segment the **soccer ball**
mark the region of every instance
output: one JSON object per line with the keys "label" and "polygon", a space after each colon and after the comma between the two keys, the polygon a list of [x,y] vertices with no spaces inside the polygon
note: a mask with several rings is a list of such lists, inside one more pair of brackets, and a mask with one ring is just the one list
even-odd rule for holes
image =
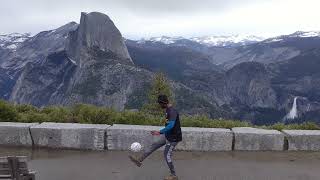
{"label": "soccer ball", "polygon": [[131,144],[130,149],[130,150],[134,152],[138,152],[142,150],[142,147],[140,143],[136,142],[135,142]]}

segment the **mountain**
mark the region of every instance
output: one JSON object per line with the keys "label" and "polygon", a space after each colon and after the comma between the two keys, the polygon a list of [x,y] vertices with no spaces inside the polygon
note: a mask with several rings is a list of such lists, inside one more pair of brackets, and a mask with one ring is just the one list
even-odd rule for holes
{"label": "mountain", "polygon": [[136,41],[122,38],[121,33],[107,15],[96,12],[81,14],[80,24],[72,22],[53,30],[41,32],[33,37],[28,34],[12,34],[0,36],[0,98],[17,103],[26,103],[38,106],[55,105],[69,105],[77,103],[87,103],[102,106],[112,107],[119,110],[140,108],[146,101],[147,91],[150,86],[152,78],[155,72],[165,72],[169,79],[170,84],[174,92],[175,101],[182,114],[205,114],[215,118],[233,118],[249,121],[255,124],[272,124],[278,122],[299,122],[310,120],[320,123],[320,75],[318,71],[320,67],[320,38],[318,32],[298,32],[291,34],[263,40],[256,37],[220,37],[216,36],[194,38],[172,37],[153,38],[146,40]]}
{"label": "mountain", "polygon": [[139,91],[148,81],[152,77],[150,72],[135,67],[128,52],[121,34],[109,17],[100,13],[95,12],[91,13],[81,13],[80,25],[72,22],[54,30],[42,32],[24,41],[13,51],[2,54],[1,58],[2,60],[1,67],[3,76],[2,84],[6,85],[6,92],[1,93],[4,98],[17,103],[29,103],[37,106],[41,106],[53,104],[59,104],[66,105],[80,102],[113,107],[117,109],[123,109],[128,101],[128,97],[134,92]]}
{"label": "mountain", "polygon": [[265,38],[252,35],[233,35],[229,36],[212,36],[194,37],[190,39],[201,44],[209,46],[216,46],[220,47],[231,46],[240,46],[252,44],[265,40]]}
{"label": "mountain", "polygon": [[[320,59],[317,55],[320,43],[319,35],[315,32],[297,32],[289,35],[272,38],[252,44],[240,46],[213,47],[205,45],[186,39],[178,39],[171,43],[164,43],[157,41],[148,41],[140,42],[127,40],[126,43],[133,60],[136,65],[149,69],[151,71],[163,71],[167,73],[169,77],[181,82],[191,88],[210,102],[215,104],[223,110],[230,112],[233,118],[248,120],[256,124],[271,124],[281,121],[287,121],[294,122],[299,120],[303,121],[312,119],[320,122],[318,114],[320,114],[318,93],[320,89],[318,85],[318,63]],[[285,120],[286,116],[292,109],[296,97],[297,116],[296,120]],[[206,67],[206,69],[201,69],[201,67]]]}
{"label": "mountain", "polygon": [[187,40],[195,42],[200,44],[203,45],[211,47],[213,46],[218,47],[222,47],[231,46],[229,47],[247,45],[259,42],[265,40],[265,38],[252,35],[232,35],[230,36],[205,36],[188,38],[180,37],[182,36],[176,37],[170,37],[166,36],[156,37],[152,37],[148,39],[142,39],[138,41],[138,43],[153,42],[159,42],[165,44],[174,44],[180,41]]}
{"label": "mountain", "polygon": [[[88,13],[81,13],[80,24],[73,22],[67,24],[57,29],[48,31],[44,31],[32,37],[27,38],[14,49],[6,48],[1,48],[0,55],[0,98],[4,99],[17,103],[23,103],[32,104],[40,107],[50,105],[71,105],[77,103],[87,103],[102,106],[112,107],[118,110],[122,110],[126,108],[133,109],[140,108],[147,98],[147,91],[150,86],[154,73],[146,69],[136,66],[132,60],[125,44],[124,38],[108,16],[97,12]],[[171,80],[169,82],[175,92],[176,101],[180,107],[184,104],[182,112],[189,113],[193,113],[197,112],[201,113],[216,112],[216,105],[207,101],[202,97],[197,95],[193,90],[182,83]],[[192,98],[199,103],[193,104],[185,101],[185,96]],[[200,108],[197,104],[202,103]]]}
{"label": "mountain", "polygon": [[285,35],[273,38],[268,39],[257,43],[245,46],[238,47],[230,50],[236,56],[228,57],[222,56],[223,60],[222,66],[227,69],[228,69],[239,63],[252,61],[256,62],[260,62],[266,64],[275,63],[288,60],[298,56],[306,50],[314,48],[319,47],[320,43],[320,33],[314,32],[303,32],[297,32],[289,35]]}
{"label": "mountain", "polygon": [[166,45],[167,44],[149,42],[141,44],[134,41],[127,40],[126,44],[133,60],[136,65],[154,72],[158,71],[162,71],[169,75],[172,78],[178,81],[183,80],[189,74],[193,74],[199,73],[220,71],[219,67],[211,63],[210,58],[204,54],[184,46]]}
{"label": "mountain", "polygon": [[0,48],[14,50],[19,46],[20,46],[21,43],[30,38],[31,35],[27,33],[25,34],[14,33],[10,34],[6,34],[0,35]]}
{"label": "mountain", "polygon": [[[316,48],[314,49],[306,50],[300,55],[293,58],[289,60],[274,64],[270,65],[269,67],[272,71],[271,79],[273,88],[278,92],[279,100],[280,98],[287,109],[287,107],[291,108],[293,105],[293,100],[296,96],[297,109],[297,115],[302,119],[306,120],[311,114],[315,114],[320,112],[320,92],[319,94],[320,86],[320,74],[318,69],[320,68],[320,48]],[[291,101],[287,102],[288,96],[290,96]],[[311,118],[314,119],[319,119],[317,118]]]}
{"label": "mountain", "polygon": [[259,62],[264,64],[268,64],[287,60],[295,57],[305,50],[310,48],[319,46],[320,32],[314,31],[306,32],[298,31],[292,34],[279,36],[277,37],[266,39],[254,36],[209,36],[192,38],[188,39],[181,37],[168,37],[152,38],[148,40],[137,41],[138,44],[143,44],[147,46],[151,44],[163,44],[169,47],[185,47],[209,57],[210,61],[214,64],[219,66],[224,69],[229,69],[238,64],[245,62]]}
{"label": "mountain", "polygon": [[265,40],[266,43],[271,42],[275,42],[284,41],[289,39],[300,38],[307,38],[320,37],[320,31],[310,31],[306,32],[302,31],[298,31],[292,34],[279,36],[278,37],[270,38]]}

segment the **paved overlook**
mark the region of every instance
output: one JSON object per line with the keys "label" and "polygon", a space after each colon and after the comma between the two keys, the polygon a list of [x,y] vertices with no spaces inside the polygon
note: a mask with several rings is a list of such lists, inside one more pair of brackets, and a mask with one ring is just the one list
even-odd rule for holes
{"label": "paved overlook", "polygon": [[[181,180],[320,180],[319,168],[320,164],[320,152],[210,152],[175,152],[175,163],[177,168],[177,172]],[[0,156],[9,155],[27,155],[31,157],[30,168],[38,172],[36,178],[38,180],[130,180],[162,180],[168,172],[167,168],[162,156],[162,152],[157,152],[148,159],[141,168],[135,166],[127,159],[128,151],[108,151],[102,152],[84,151],[38,150],[10,148],[0,148]]]}
{"label": "paved overlook", "polygon": [[[160,129],[160,127],[154,126],[108,125],[45,123],[9,123],[1,122],[0,127],[0,157],[10,155],[28,156],[30,160],[30,167],[38,172],[36,179],[45,180],[99,180],[103,179],[118,180],[155,180],[162,179],[168,173],[163,158],[163,153],[158,151],[145,161],[142,168],[138,168],[129,161],[128,156],[131,152],[127,151],[131,143],[138,141],[143,145],[147,146],[162,137],[152,137],[149,131]],[[318,169],[320,165],[320,131],[314,130],[290,130],[278,131],[243,127],[230,129],[208,128],[182,128],[183,134],[183,141],[178,144],[174,157],[177,172],[180,178],[184,180],[287,180],[319,180],[320,176]],[[21,148],[23,146],[27,149]]]}

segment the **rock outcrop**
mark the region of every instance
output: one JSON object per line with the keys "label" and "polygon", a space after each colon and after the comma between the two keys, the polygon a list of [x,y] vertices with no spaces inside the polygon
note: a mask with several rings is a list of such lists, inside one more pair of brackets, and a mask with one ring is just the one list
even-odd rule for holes
{"label": "rock outcrop", "polygon": [[122,35],[107,15],[94,12],[92,13],[82,13],[80,24],[70,23],[62,27],[52,31],[41,33],[24,43],[24,49],[18,52],[24,54],[27,51],[36,51],[25,57],[27,62],[23,67],[10,96],[10,100],[19,103],[28,103],[40,106],[51,104],[57,104],[66,105],[78,103],[87,103],[106,106],[115,108],[119,110],[123,109],[127,103],[130,95],[135,92],[142,91],[145,84],[150,82],[152,74],[145,70],[135,67],[124,43]]}

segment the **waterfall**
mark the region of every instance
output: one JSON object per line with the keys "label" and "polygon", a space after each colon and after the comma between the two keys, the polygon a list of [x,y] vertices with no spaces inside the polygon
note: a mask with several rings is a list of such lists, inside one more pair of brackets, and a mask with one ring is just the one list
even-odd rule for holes
{"label": "waterfall", "polygon": [[297,98],[299,97],[295,97],[294,100],[292,107],[290,111],[285,117],[284,119],[294,119],[298,117],[297,110]]}

